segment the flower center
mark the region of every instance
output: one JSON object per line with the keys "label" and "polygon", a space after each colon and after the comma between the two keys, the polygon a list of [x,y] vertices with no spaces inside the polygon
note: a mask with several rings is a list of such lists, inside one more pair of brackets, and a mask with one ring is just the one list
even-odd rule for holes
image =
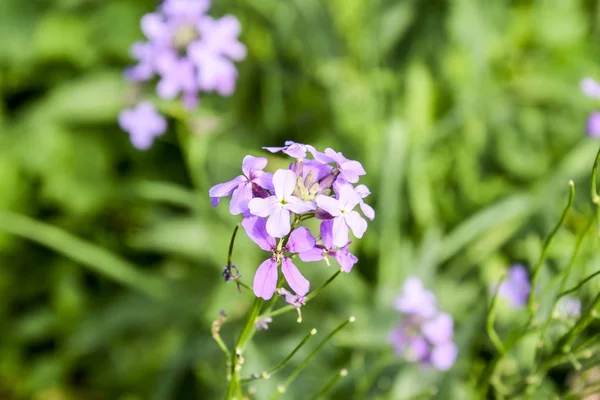
{"label": "flower center", "polygon": [[189,44],[199,38],[199,34],[197,30],[194,25],[188,24],[184,24],[176,30],[173,36],[173,46],[177,49],[181,51],[185,50]]}

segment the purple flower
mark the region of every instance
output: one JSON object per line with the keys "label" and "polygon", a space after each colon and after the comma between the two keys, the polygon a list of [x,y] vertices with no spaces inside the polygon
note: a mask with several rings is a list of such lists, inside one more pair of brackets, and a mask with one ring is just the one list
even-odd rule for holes
{"label": "purple flower", "polygon": [[531,287],[528,277],[527,269],[523,265],[517,264],[510,268],[508,276],[501,284],[498,290],[499,296],[509,301],[514,309],[520,309],[526,305],[530,293]]}
{"label": "purple flower", "polygon": [[332,148],[326,148],[324,154],[314,157],[320,161],[327,162],[336,162],[340,177],[350,183],[357,183],[360,176],[365,175],[366,173],[363,167],[359,162],[345,158],[341,152],[335,152]]}
{"label": "purple flower", "polygon": [[375,216],[375,212],[373,208],[369,205],[365,203],[363,199],[371,194],[370,190],[366,186],[361,184],[356,187],[355,191],[360,195],[361,199],[359,202],[359,205],[364,215],[371,220],[373,220]]}
{"label": "purple flower", "polygon": [[210,188],[209,195],[211,197],[213,206],[215,206],[219,203],[219,199],[233,194],[230,205],[230,211],[234,216],[248,211],[248,203],[252,200],[254,192],[260,188],[273,191],[273,175],[263,171],[267,164],[267,158],[255,157],[249,155],[243,158],[242,167],[243,175],[239,175],[232,180],[221,184],[218,184]]}
{"label": "purple flower", "polygon": [[452,317],[446,313],[441,313],[437,311],[435,296],[424,289],[420,280],[416,278],[408,278],[404,285],[403,295],[396,300],[396,308],[405,314],[405,318],[390,332],[389,339],[396,353],[404,355],[408,360],[417,361],[424,365],[429,365],[441,371],[447,371],[455,362],[459,351],[453,341],[454,326]]}
{"label": "purple flower", "polygon": [[297,253],[305,251],[315,246],[315,240],[306,227],[301,227],[294,230],[289,236],[287,243],[280,250],[277,246],[275,238],[271,237],[266,228],[267,224],[264,218],[259,218],[254,216],[243,219],[242,224],[247,234],[261,249],[272,252],[272,256],[261,264],[258,268],[255,275],[253,285],[253,290],[256,296],[267,300],[272,297],[277,287],[278,275],[278,264],[281,263],[282,272],[289,285],[298,295],[303,296],[308,293],[310,287],[310,283],[300,272],[289,257],[284,255],[285,252]]}
{"label": "purple flower", "polygon": [[135,108],[122,110],[118,117],[119,124],[123,130],[129,133],[133,146],[140,150],[144,150],[150,148],[153,142],[155,137],[159,136],[165,133],[167,126],[166,119],[160,114],[156,110],[151,102],[141,102]]}
{"label": "purple flower", "polygon": [[290,232],[290,212],[298,214],[302,214],[315,209],[314,203],[308,201],[304,201],[292,195],[296,186],[297,176],[293,171],[287,170],[279,170],[275,172],[272,180],[275,194],[266,198],[253,198],[248,204],[249,209],[251,214],[262,217],[269,217],[267,221],[266,228],[267,232],[272,236],[278,238],[282,238]]}
{"label": "purple flower", "polygon": [[322,221],[320,228],[321,238],[323,245],[317,244],[311,249],[300,253],[299,256],[302,261],[307,262],[319,261],[324,259],[328,263],[327,255],[336,259],[344,272],[350,272],[354,265],[358,260],[353,254],[348,251],[348,245],[345,246],[337,250],[333,243],[333,236],[332,232],[333,226],[333,221]]}
{"label": "purple flower", "polygon": [[580,83],[580,87],[582,92],[588,97],[596,99],[600,99],[600,84],[592,78],[586,76]]}
{"label": "purple flower", "polygon": [[266,318],[259,319],[259,320],[255,322],[255,326],[256,330],[267,330],[268,328],[268,323],[269,325],[272,321],[272,318],[270,317],[264,317]]}
{"label": "purple flower", "polygon": [[339,189],[338,199],[322,195],[317,196],[316,201],[318,207],[330,214],[333,218],[333,244],[339,247],[345,246],[349,241],[349,228],[357,238],[361,238],[367,227],[367,222],[361,217],[359,213],[353,210],[356,205],[360,202],[361,198],[350,185],[342,185]]}
{"label": "purple flower", "polygon": [[314,155],[316,151],[314,147],[310,145],[301,144],[291,141],[286,141],[284,147],[264,147],[262,148],[269,151],[272,153],[281,152],[297,159],[302,159],[306,158],[307,152],[309,152]]}
{"label": "purple flower", "polygon": [[600,112],[592,112],[588,118],[586,128],[588,135],[595,138],[600,136]]}
{"label": "purple flower", "polygon": [[415,315],[424,318],[432,318],[437,312],[437,307],[435,295],[431,292],[424,289],[421,280],[415,277],[410,277],[405,282],[403,286],[403,294],[395,300],[395,308],[403,313],[410,315]]}

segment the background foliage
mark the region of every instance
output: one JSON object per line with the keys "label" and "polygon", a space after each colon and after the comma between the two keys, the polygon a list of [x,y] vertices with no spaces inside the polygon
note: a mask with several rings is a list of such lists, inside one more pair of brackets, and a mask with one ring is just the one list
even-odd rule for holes
{"label": "background foliage", "polygon": [[[0,10],[0,399],[170,399],[221,398],[225,387],[225,360],[210,336],[210,326],[223,308],[230,316],[221,333],[231,343],[252,300],[220,277],[235,219],[224,205],[212,210],[207,194],[209,186],[234,177],[245,154],[268,156],[272,166],[283,166],[283,159],[259,149],[289,140],[334,148],[363,163],[377,216],[363,240],[352,244],[360,262],[351,274],[340,276],[322,295],[304,309],[304,322],[298,325],[294,314],[283,315],[257,336],[247,355],[246,372],[260,371],[280,361],[313,326],[324,334],[352,314],[358,321],[335,338],[285,397],[308,399],[329,375],[342,368],[350,369],[332,396],[402,399],[436,386],[439,398],[469,398],[492,349],[483,333],[488,289],[513,261],[532,266],[539,256],[543,240],[558,220],[567,198],[569,178],[579,189],[574,210],[552,246],[541,283],[567,264],[577,237],[592,211],[588,196],[589,174],[599,143],[584,136],[585,117],[596,105],[579,94],[578,83],[583,76],[599,77],[598,48],[600,15],[597,2],[559,0],[478,2],[474,0],[393,1],[389,0],[225,0],[213,2],[212,15],[235,14],[243,24],[242,40],[249,48],[249,57],[241,63],[237,93],[229,99],[206,96],[190,120],[171,119],[170,131],[147,152],[136,152],[116,124],[117,113],[141,95],[121,78],[131,42],[141,38],[138,19],[156,6],[151,0],[2,0]],[[417,366],[398,364],[384,368],[368,395],[361,393],[387,351],[386,334],[399,317],[391,305],[407,275],[419,275],[438,295],[441,308],[455,316],[459,361],[448,374],[425,373]],[[248,283],[263,255],[241,234],[233,258]],[[597,235],[590,235],[577,261],[573,282],[598,269]],[[550,393],[568,391],[568,365],[542,384]],[[498,324],[501,335],[519,322],[519,314],[501,305]],[[335,269],[317,263],[303,267],[312,282],[324,281]],[[509,376],[528,366],[526,348],[514,352]],[[277,377],[254,385],[259,399],[275,389]],[[585,303],[600,288],[599,281],[591,281],[579,293]]]}

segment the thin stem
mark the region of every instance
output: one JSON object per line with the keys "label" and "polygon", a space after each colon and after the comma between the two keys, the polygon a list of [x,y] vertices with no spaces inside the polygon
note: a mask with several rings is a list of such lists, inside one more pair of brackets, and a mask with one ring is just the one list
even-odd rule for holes
{"label": "thin stem", "polygon": [[497,351],[503,356],[506,352],[502,341],[497,333],[494,328],[494,324],[496,313],[497,301],[500,287],[505,277],[502,277],[493,295],[488,314],[486,324],[487,333],[492,343]]}
{"label": "thin stem", "polygon": [[598,168],[600,165],[600,147],[593,166],[593,167],[591,179],[591,195],[593,203],[600,205],[600,196],[598,195],[597,186],[597,174]]}
{"label": "thin stem", "polygon": [[367,370],[358,384],[354,396],[355,399],[364,399],[369,390],[380,374],[387,366],[389,366],[394,358],[391,352],[386,352],[380,357],[368,371]]}
{"label": "thin stem", "polygon": [[241,394],[241,383],[240,372],[244,361],[243,358],[243,352],[246,344],[252,337],[255,331],[255,324],[256,318],[264,301],[260,298],[256,297],[245,324],[236,342],[233,353],[231,353],[230,370],[229,374],[230,378],[227,395],[226,399],[230,400]]}
{"label": "thin stem", "polygon": [[582,315],[580,319],[576,323],[559,341],[555,349],[555,355],[559,351],[569,350],[572,343],[583,330],[596,318],[595,314],[596,314],[595,310],[600,304],[600,292],[595,298],[593,302]]}
{"label": "thin stem", "polygon": [[528,303],[528,309],[530,317],[530,321],[533,321],[535,313],[535,294],[542,265],[544,263],[548,249],[557,233],[564,223],[573,202],[575,193],[575,189],[572,179],[569,183],[570,193],[568,202],[563,212],[560,220],[546,240],[543,247],[540,257],[533,271],[532,284],[532,289],[529,296]]}
{"label": "thin stem", "polygon": [[342,369],[332,377],[326,385],[315,395],[314,399],[316,400],[326,398],[326,396],[335,386],[339,380],[343,377],[347,376],[348,372],[348,370],[346,369]]}
{"label": "thin stem", "polygon": [[228,250],[227,267],[230,271],[232,264],[232,255],[235,241],[236,235],[239,229],[239,224],[237,224],[234,229],[231,237],[229,246]]}
{"label": "thin stem", "polygon": [[262,373],[260,376],[247,378],[242,380],[242,383],[246,383],[254,380],[263,379],[268,379],[275,373],[280,370],[288,364],[296,353],[307,343],[309,339],[313,337],[317,333],[317,329],[312,329],[303,339],[292,351],[287,357],[276,366],[267,372]]}
{"label": "thin stem", "polygon": [[576,291],[579,289],[586,283],[590,280],[599,275],[600,275],[600,270],[599,270],[590,275],[580,282],[575,286],[571,288],[566,290],[563,292],[559,294],[558,298],[560,298]]}
{"label": "thin stem", "polygon": [[[271,312],[267,312],[263,314],[258,317],[260,319],[268,317],[272,317],[283,314],[296,309],[293,305],[287,305]],[[339,269],[335,274],[330,277],[324,284],[313,292],[306,296],[305,303],[306,303],[310,300],[316,296],[336,278],[341,272]]]}
{"label": "thin stem", "polygon": [[281,385],[271,398],[274,400],[278,399],[281,395],[281,394],[285,392],[289,386],[302,371],[308,365],[310,361],[323,346],[337,333],[349,324],[355,322],[355,317],[351,316],[350,318],[345,321],[336,328],[322,341],[318,344],[315,348],[300,364],[292,373],[288,378],[283,385]]}

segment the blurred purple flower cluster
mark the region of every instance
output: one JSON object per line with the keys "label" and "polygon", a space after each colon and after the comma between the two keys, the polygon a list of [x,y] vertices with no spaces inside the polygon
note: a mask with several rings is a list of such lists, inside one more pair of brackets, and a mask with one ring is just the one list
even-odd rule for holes
{"label": "blurred purple flower cluster", "polygon": [[[257,268],[253,283],[253,290],[256,296],[269,300],[277,290],[280,266],[284,278],[295,294],[280,290],[288,302],[298,308],[304,303],[304,296],[309,292],[310,284],[293,263],[293,258],[296,254],[304,263],[323,260],[329,263],[328,257],[335,259],[344,272],[349,272],[357,261],[356,257],[348,251],[351,231],[356,238],[361,238],[367,229],[367,221],[354,209],[358,206],[366,217],[373,220],[375,212],[363,199],[371,194],[365,185],[354,186],[366,172],[359,162],[347,159],[342,154],[330,149],[320,152],[311,146],[288,141],[284,147],[264,147],[272,153],[280,152],[293,158],[289,169],[279,169],[272,174],[263,170],[267,165],[267,158],[246,156],[242,163],[242,174],[227,182],[215,185],[209,191],[213,206],[217,205],[222,197],[232,196],[229,207],[231,214],[244,216],[242,225],[249,237],[262,249],[270,253],[268,258]],[[309,230],[300,224],[312,217],[320,220],[320,237],[318,241]]]}
{"label": "blurred purple flower cluster", "polygon": [[455,362],[459,351],[453,340],[453,319],[448,313],[440,312],[437,307],[435,294],[424,289],[422,281],[415,277],[410,277],[404,283],[402,295],[396,299],[395,308],[403,314],[404,318],[390,333],[389,339],[396,353],[401,355],[409,361],[418,362],[422,365],[431,366],[438,370],[443,371],[450,369]]}
{"label": "blurred purple flower cluster", "polygon": [[[592,78],[586,77],[581,81],[580,86],[582,92],[588,97],[594,99],[600,99],[600,84]],[[591,137],[600,137],[600,112],[596,111],[591,113],[588,118],[587,122],[586,127],[587,134]]]}
{"label": "blurred purple flower cluster", "polygon": [[[191,109],[197,106],[199,92],[215,92],[226,97],[234,92],[238,74],[234,61],[242,61],[246,56],[246,47],[237,40],[241,30],[240,21],[235,17],[229,14],[217,20],[206,14],[210,7],[210,0],[164,0],[155,12],[144,15],[141,20],[141,28],[147,40],[134,43],[131,48],[131,55],[139,62],[125,71],[126,78],[133,82],[145,82],[157,77],[156,93],[159,97],[166,100],[172,100],[180,96],[185,107]],[[140,150],[150,148],[154,137],[164,133],[167,124],[164,119],[149,102],[144,108],[150,108],[143,113],[136,109],[124,110],[119,119],[122,129],[130,133],[133,145]],[[151,114],[149,121],[144,118]]]}

